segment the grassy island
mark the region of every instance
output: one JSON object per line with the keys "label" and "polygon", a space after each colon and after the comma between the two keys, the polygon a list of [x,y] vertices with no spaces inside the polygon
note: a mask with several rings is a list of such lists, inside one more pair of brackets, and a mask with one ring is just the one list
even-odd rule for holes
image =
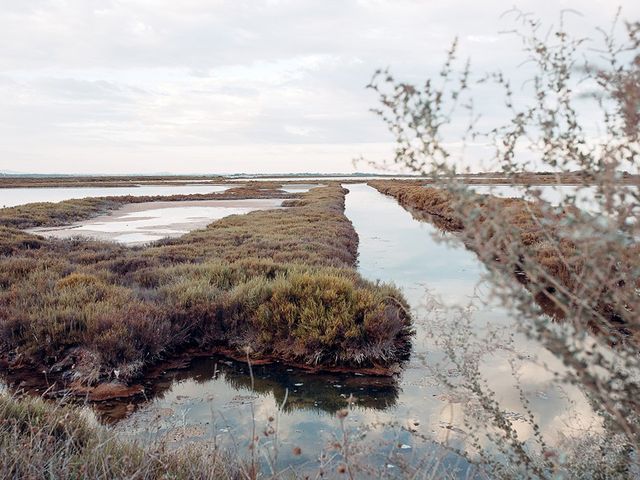
{"label": "grassy island", "polygon": [[[12,372],[25,371],[55,380],[77,392],[109,396],[100,389],[106,384],[129,385],[144,374],[144,369],[188,348],[223,352],[235,358],[279,361],[307,368],[358,369],[387,374],[409,354],[412,329],[405,301],[395,287],[365,281],[355,272],[358,238],[351,224],[343,214],[346,190],[337,185],[314,189],[286,202],[287,208],[230,216],[179,238],[131,248],[113,243],[82,240],[52,240],[26,233],[15,226],[42,225],[60,221],[59,209],[90,203],[94,200],[72,200],[58,204],[39,204],[0,210],[0,353],[9,378]],[[111,199],[97,199],[101,212]],[[81,210],[74,217],[75,221],[91,214]],[[278,191],[273,189],[262,194],[276,196]],[[16,210],[22,220],[16,224]]]}

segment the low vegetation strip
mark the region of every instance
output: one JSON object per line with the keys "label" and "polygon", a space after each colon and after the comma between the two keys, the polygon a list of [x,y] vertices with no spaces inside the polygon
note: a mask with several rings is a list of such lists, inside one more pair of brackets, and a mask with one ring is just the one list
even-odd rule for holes
{"label": "low vegetation strip", "polygon": [[134,187],[142,184],[159,185],[183,185],[199,183],[224,182],[226,178],[219,176],[199,175],[193,176],[189,175],[163,176],[144,175],[132,176],[107,176],[39,175],[4,175],[0,173],[0,188],[56,188],[60,187],[67,188],[104,187],[108,188],[117,187]]}
{"label": "low vegetation strip", "polygon": [[86,220],[119,208],[127,204],[160,201],[223,200],[233,200],[267,198],[280,198],[285,199],[298,198],[298,194],[287,193],[281,190],[279,184],[259,184],[255,182],[235,187],[223,192],[203,194],[183,194],[163,196],[128,196],[93,197],[67,200],[56,203],[46,202],[33,203],[0,209],[0,226],[23,229],[42,227],[55,227]]}
{"label": "low vegetation strip", "polygon": [[128,248],[112,243],[76,240],[54,241],[27,234],[15,228],[0,227],[0,349],[6,368],[42,372],[78,390],[110,382],[132,383],[148,366],[188,347],[224,351],[241,358],[271,359],[308,367],[372,369],[385,373],[408,354],[412,330],[406,304],[395,287],[364,281],[355,270],[358,237],[343,213],[345,190],[336,185],[312,190],[299,199],[289,201],[289,208],[229,217],[177,239],[158,242],[148,247]]}
{"label": "low vegetation strip", "polygon": [[[467,192],[459,193],[443,188],[417,186],[400,182],[374,181],[369,184],[382,193],[396,198],[400,204],[417,216],[424,216],[444,230],[460,232],[462,240],[490,267],[498,265],[515,273],[534,294],[547,313],[561,319],[569,308],[583,308],[586,322],[615,336],[622,331],[625,337],[632,333],[636,336],[634,322],[629,321],[633,314],[633,305],[637,302],[635,290],[639,285],[640,274],[639,269],[640,248],[638,244],[625,244],[624,251],[619,251],[621,242],[600,237],[597,232],[572,232],[573,219],[585,214],[574,208],[567,208],[561,211],[519,198],[504,198]],[[585,278],[596,278],[597,282],[586,283]],[[623,257],[625,262],[613,262]]]}

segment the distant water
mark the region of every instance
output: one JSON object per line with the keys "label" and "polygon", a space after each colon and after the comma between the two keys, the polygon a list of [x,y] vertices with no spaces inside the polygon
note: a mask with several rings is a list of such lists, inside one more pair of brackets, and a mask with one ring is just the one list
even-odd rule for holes
{"label": "distant water", "polygon": [[46,187],[24,188],[0,188],[0,208],[38,202],[58,202],[66,200],[93,197],[126,196],[124,195],[140,196],[205,194],[226,191],[234,185],[143,185],[128,187]]}
{"label": "distant water", "polygon": [[[548,185],[527,187],[515,185],[470,185],[469,188],[477,193],[484,194],[489,194],[506,198],[510,197],[532,199],[534,191],[539,192],[540,199],[555,206],[562,202],[566,202],[569,197],[573,198],[575,206],[589,213],[596,214],[601,212],[601,201],[597,187],[593,186],[557,185]],[[637,192],[637,186],[629,186],[628,188],[633,189]]]}

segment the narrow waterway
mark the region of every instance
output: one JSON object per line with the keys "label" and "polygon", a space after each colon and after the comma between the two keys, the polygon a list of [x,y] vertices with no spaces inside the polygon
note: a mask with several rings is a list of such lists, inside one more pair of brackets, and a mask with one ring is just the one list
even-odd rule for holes
{"label": "narrow waterway", "polygon": [[[186,369],[168,370],[149,392],[150,400],[139,406],[116,403],[102,405],[102,413],[123,436],[141,439],[160,438],[176,444],[194,441],[209,441],[245,452],[253,432],[257,432],[262,461],[280,468],[290,465],[314,468],[337,457],[331,445],[345,434],[336,413],[340,408],[350,408],[343,427],[356,446],[354,453],[372,469],[371,475],[399,472],[404,464],[417,464],[437,454],[440,462],[456,462],[462,473],[466,466],[453,456],[443,454],[432,441],[461,446],[465,445],[464,414],[470,403],[468,398],[456,396],[442,386],[432,368],[445,357],[437,346],[437,336],[454,331],[464,317],[479,335],[500,331],[511,340],[507,347],[484,352],[482,372],[504,409],[509,412],[516,423],[523,410],[517,391],[513,387],[510,361],[515,354],[519,359],[521,384],[528,395],[540,427],[553,438],[554,432],[579,415],[587,422],[591,421],[588,403],[574,393],[570,394],[573,405],[569,411],[566,393],[558,391],[551,382],[551,375],[540,363],[554,364],[536,346],[515,333],[515,319],[504,310],[486,300],[482,280],[484,269],[475,256],[461,245],[441,241],[441,235],[431,224],[416,221],[392,199],[363,184],[347,186],[346,213],[360,236],[358,269],[365,278],[394,283],[401,288],[411,305],[417,323],[412,359],[394,379],[347,375],[311,374],[280,366],[258,366],[250,370],[246,365],[217,357],[199,358]],[[518,433],[523,440],[533,435],[529,425],[522,421]],[[455,381],[458,372],[446,372]],[[435,333],[436,324],[445,329]]]}

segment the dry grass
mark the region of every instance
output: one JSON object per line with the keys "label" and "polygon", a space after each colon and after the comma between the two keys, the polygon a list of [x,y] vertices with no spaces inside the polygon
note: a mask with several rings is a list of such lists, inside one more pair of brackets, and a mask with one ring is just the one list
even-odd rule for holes
{"label": "dry grass", "polygon": [[18,400],[0,393],[0,477],[8,479],[28,478],[75,479],[81,478],[104,479],[185,479],[200,478],[233,479],[246,478],[247,469],[245,465],[213,448],[182,448],[178,450],[169,450],[162,444],[142,446],[118,440],[104,428],[95,426],[79,410],[47,403],[39,399],[25,398]]}

